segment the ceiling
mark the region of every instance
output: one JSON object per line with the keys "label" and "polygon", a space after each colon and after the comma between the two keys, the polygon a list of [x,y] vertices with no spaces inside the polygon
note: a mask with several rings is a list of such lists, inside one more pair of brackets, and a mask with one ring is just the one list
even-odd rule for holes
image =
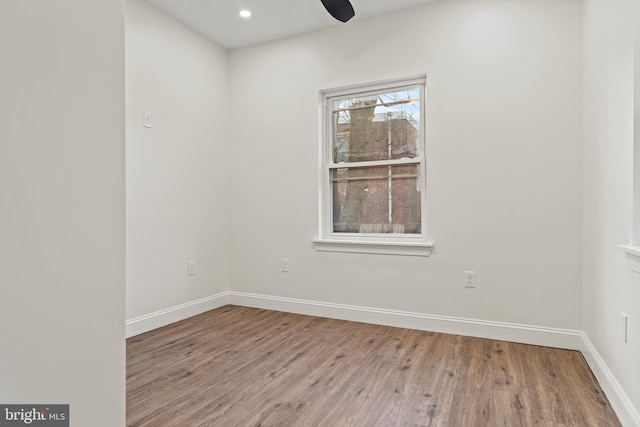
{"label": "ceiling", "polygon": [[[346,24],[333,19],[324,8],[320,0],[147,0],[151,3],[173,16],[180,21],[220,45],[228,49],[240,48],[332,26],[345,25],[362,18],[408,8],[432,2],[437,0],[351,0],[356,16]],[[250,9],[253,15],[247,19],[241,18],[238,14],[240,9]]]}

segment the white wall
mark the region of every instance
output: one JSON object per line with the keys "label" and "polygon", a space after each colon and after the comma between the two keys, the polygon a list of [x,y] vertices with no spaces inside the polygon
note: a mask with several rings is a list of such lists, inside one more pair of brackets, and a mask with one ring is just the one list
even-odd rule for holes
{"label": "white wall", "polygon": [[[351,23],[345,26],[230,52],[232,130],[231,165],[231,284],[234,291],[378,308],[570,329],[581,329],[581,250],[582,186],[581,130],[582,10],[579,0],[514,1],[510,0],[454,0]],[[413,75],[427,73],[426,136],[428,163],[428,231],[436,246],[430,258],[314,252],[311,243],[318,229],[319,89]],[[464,289],[463,270],[477,270],[478,286],[475,290]],[[280,273],[280,258],[290,257],[290,273]]]}
{"label": "white wall", "polygon": [[0,1],[0,218],[0,402],[22,404],[69,403],[72,425],[114,427],[125,423],[125,349],[124,340],[125,298],[124,93],[124,2],[120,0],[60,0],[53,2],[27,1]]}
{"label": "white wall", "polygon": [[[145,1],[129,0],[127,4],[126,35],[126,80],[127,266],[127,320],[194,301],[227,290],[229,286],[228,225],[229,150],[227,52],[181,24]],[[143,111],[151,112],[152,128],[143,128]],[[188,260],[196,260],[196,276],[187,276]]]}
{"label": "white wall", "polygon": [[[616,245],[631,243],[632,232],[633,80],[633,58],[634,0],[620,0],[613,5],[607,0],[585,0],[584,5],[584,162],[584,255],[583,259],[584,293],[584,331],[595,348],[622,387],[637,410],[640,406],[640,328],[640,276],[628,269],[624,253]],[[629,315],[629,342],[624,345],[620,324],[620,311]]]}

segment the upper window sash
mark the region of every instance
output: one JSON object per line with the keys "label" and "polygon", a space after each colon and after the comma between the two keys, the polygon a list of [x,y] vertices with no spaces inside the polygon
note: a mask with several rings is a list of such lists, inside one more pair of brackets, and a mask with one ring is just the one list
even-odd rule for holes
{"label": "upper window sash", "polygon": [[[368,106],[343,108],[335,105],[340,101],[344,101],[350,97],[357,98],[364,98],[404,91],[410,92],[418,90],[419,94],[419,115],[417,119],[408,113],[402,116],[407,120],[414,120],[417,125],[417,129],[415,153],[409,156],[404,153],[392,152],[390,157],[403,158],[418,158],[424,156],[423,136],[424,128],[424,79],[413,80],[402,82],[408,84],[388,85],[390,86],[380,85],[380,88],[373,90],[359,91],[357,87],[350,90],[340,90],[324,96],[324,126],[323,143],[325,147],[324,156],[325,163],[331,162],[336,163],[354,163],[359,162],[363,160],[340,161],[338,153],[340,146],[340,136],[348,133],[340,130],[340,125],[347,125],[351,122],[344,122],[340,123],[339,114],[360,109],[369,108],[391,107],[398,105],[415,103],[416,99],[397,100],[386,102],[378,102]],[[378,118],[383,117],[384,112],[377,114]]]}

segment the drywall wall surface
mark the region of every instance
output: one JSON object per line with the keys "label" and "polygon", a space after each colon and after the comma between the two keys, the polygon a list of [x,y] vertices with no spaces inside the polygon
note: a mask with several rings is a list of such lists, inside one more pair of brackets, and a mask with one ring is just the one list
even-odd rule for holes
{"label": "drywall wall surface", "polygon": [[71,426],[121,427],[125,422],[125,281],[124,60],[124,2],[120,0],[61,0],[53,2],[12,1],[0,2],[0,233],[0,403],[6,404],[59,404],[69,404]]}
{"label": "drywall wall surface", "polygon": [[[227,52],[146,2],[141,0],[127,1],[126,38],[126,126],[127,222],[127,320],[204,298],[228,289],[228,213],[228,187],[229,163]],[[188,261],[195,261],[195,275],[188,276]],[[144,126],[144,113],[149,113],[149,127]]]}
{"label": "drywall wall surface", "polygon": [[[582,10],[580,1],[461,0],[436,3],[388,15],[351,22],[343,26],[230,52],[232,146],[231,151],[231,281],[235,291],[334,303],[570,329],[581,329],[581,278],[582,162],[581,139]],[[430,258],[416,257],[314,252],[312,240],[318,236],[319,194],[319,90],[421,74],[427,75],[426,126],[428,233],[436,246]],[[477,289],[464,289],[464,270],[477,271]],[[289,258],[289,273],[281,272],[281,258]]]}
{"label": "drywall wall surface", "polygon": [[[633,129],[633,52],[635,1],[626,0],[613,3],[602,0],[587,0],[584,4],[584,229],[584,332],[633,403],[637,412],[640,407],[640,371],[637,364],[640,356],[640,275],[628,269],[625,253],[616,245],[631,243],[632,231]],[[628,342],[625,344],[620,312],[628,314]]]}

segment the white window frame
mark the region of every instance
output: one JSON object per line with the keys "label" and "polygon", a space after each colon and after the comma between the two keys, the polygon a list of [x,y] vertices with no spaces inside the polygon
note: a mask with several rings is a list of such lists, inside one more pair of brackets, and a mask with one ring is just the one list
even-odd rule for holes
{"label": "white window frame", "polygon": [[[319,237],[314,240],[314,248],[318,251],[421,256],[430,256],[434,244],[427,238],[427,217],[425,131],[425,109],[426,75],[408,78],[389,80],[366,84],[348,86],[320,91],[321,120],[320,151],[320,188]],[[420,128],[418,140],[417,157],[409,160],[401,159],[390,161],[395,164],[419,164],[420,172],[419,180],[421,203],[421,234],[394,234],[332,233],[332,197],[331,170],[341,166],[333,162],[333,128],[331,103],[333,99],[351,96],[364,96],[385,91],[392,91],[419,85],[421,91],[420,104]],[[378,165],[377,161],[369,162],[357,162],[359,167]]]}
{"label": "white window frame", "polygon": [[634,74],[633,79],[634,87],[633,108],[634,112],[633,127],[633,180],[632,184],[633,188],[632,213],[632,233],[629,244],[618,245],[625,251],[629,268],[635,272],[640,273],[640,27],[640,0],[636,0],[634,14]]}

